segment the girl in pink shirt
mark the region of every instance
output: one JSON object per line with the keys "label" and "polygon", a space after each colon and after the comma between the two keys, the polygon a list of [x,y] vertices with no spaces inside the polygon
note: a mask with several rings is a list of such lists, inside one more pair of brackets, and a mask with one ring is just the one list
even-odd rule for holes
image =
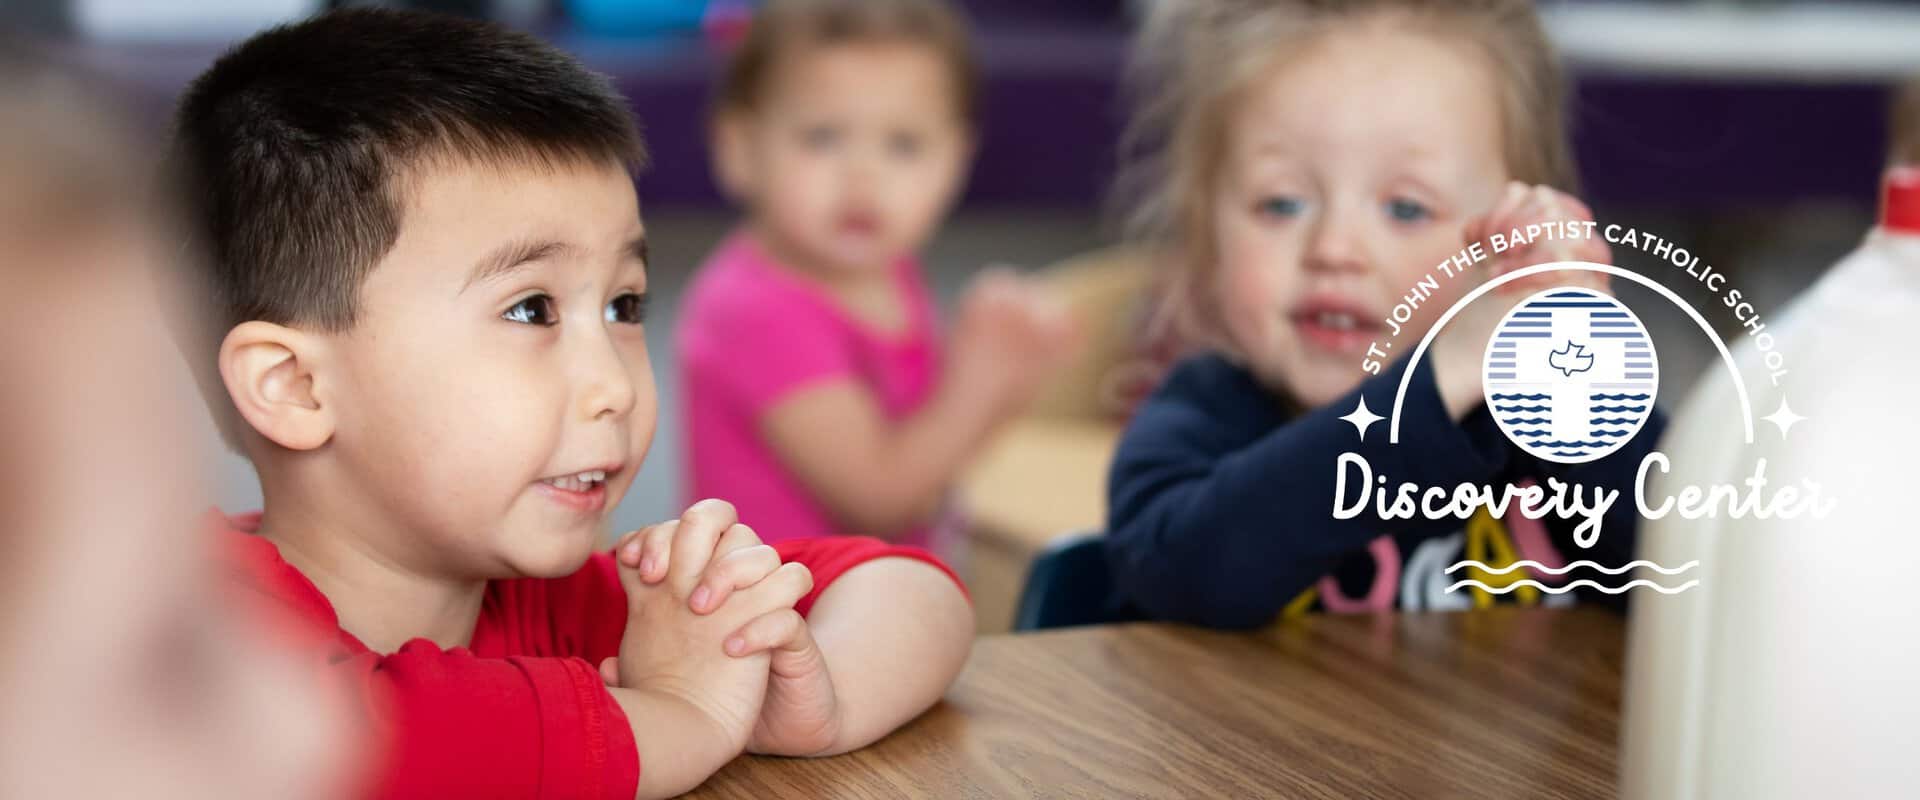
{"label": "girl in pink shirt", "polygon": [[972,150],[974,71],[964,26],[948,7],[933,0],[773,1],[758,13],[724,77],[714,128],[717,177],[748,217],[701,269],[685,305],[677,334],[688,435],[688,498],[723,497],[768,541],[853,533],[924,544],[952,479],[988,434],[1030,398],[1044,373],[1066,356],[1072,338],[1062,314],[1023,280],[990,270],[967,292],[946,353],[936,313],[915,255],[949,207]]}

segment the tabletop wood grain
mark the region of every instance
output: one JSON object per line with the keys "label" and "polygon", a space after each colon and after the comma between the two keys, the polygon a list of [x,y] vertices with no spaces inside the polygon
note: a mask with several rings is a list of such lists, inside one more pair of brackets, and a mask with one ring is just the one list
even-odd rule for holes
{"label": "tabletop wood grain", "polygon": [[691,795],[704,798],[1089,797],[1404,797],[1612,797],[1614,790],[1624,624],[1606,611],[1499,608],[1467,613],[1314,616],[1253,634],[1221,633],[1160,624],[1112,626],[982,638],[947,698],[919,719],[865,750],[827,759],[740,758]]}

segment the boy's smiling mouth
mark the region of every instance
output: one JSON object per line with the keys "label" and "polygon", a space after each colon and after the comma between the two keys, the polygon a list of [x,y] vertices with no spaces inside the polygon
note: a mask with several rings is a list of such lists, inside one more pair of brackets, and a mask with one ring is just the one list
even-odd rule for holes
{"label": "boy's smiling mouth", "polygon": [[543,493],[563,506],[576,511],[597,512],[605,507],[607,493],[606,489],[608,477],[618,473],[623,467],[616,464],[599,468],[570,473],[538,480],[536,484]]}

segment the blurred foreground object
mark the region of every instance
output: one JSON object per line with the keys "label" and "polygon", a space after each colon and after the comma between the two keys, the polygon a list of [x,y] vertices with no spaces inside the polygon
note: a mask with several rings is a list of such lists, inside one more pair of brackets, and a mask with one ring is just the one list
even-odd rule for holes
{"label": "blurred foreground object", "polygon": [[17,42],[0,43],[0,278],[11,300],[0,326],[0,543],[0,797],[299,798],[338,796],[354,777],[341,747],[341,706],[318,699],[269,642],[290,632],[244,611],[246,598],[227,596],[206,523],[205,461],[187,427],[197,403],[166,323],[189,310],[165,264],[180,255],[179,241],[151,201],[152,173],[91,86],[36,59]]}
{"label": "blurred foreground object", "polygon": [[1920,602],[1911,586],[1920,555],[1912,504],[1920,431],[1910,413],[1920,387],[1910,328],[1920,309],[1920,169],[1896,167],[1887,173],[1881,222],[1864,243],[1796,301],[1770,329],[1791,373],[1777,388],[1766,377],[1771,370],[1749,339],[1735,350],[1757,420],[1753,446],[1743,444],[1732,377],[1722,370],[1703,380],[1674,421],[1660,449],[1674,459],[1672,472],[1654,481],[1649,498],[1671,497],[1684,486],[1740,485],[1763,458],[1770,487],[1818,485],[1835,506],[1826,518],[1658,519],[1643,532],[1641,557],[1670,567],[1698,560],[1696,589],[1669,597],[1646,592],[1635,598],[1628,653],[1622,751],[1622,796],[1632,798],[1908,797],[1920,782],[1920,641],[1912,627]]}
{"label": "blurred foreground object", "polygon": [[1896,99],[1893,115],[1893,134],[1891,161],[1895,166],[1904,165],[1920,166],[1920,79],[1916,79],[1901,89]]}

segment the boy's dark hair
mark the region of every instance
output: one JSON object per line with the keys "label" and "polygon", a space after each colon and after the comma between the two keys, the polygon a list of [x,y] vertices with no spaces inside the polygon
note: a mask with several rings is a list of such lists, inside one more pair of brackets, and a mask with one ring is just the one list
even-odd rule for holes
{"label": "boy's dark hair", "polygon": [[[177,109],[171,158],[185,186],[193,237],[204,252],[215,313],[213,348],[232,326],[252,319],[329,331],[347,330],[355,320],[359,286],[397,239],[404,206],[405,177],[435,158],[472,159],[495,162],[616,163],[637,171],[646,160],[637,124],[626,102],[606,79],[530,35],[482,22],[426,13],[360,9],[335,12],[259,34],[224,55],[188,87]],[[237,426],[217,374],[201,375],[228,443],[238,446]],[[212,372],[211,357],[194,360]]]}
{"label": "boy's dark hair", "polygon": [[924,44],[940,54],[947,66],[961,120],[968,125],[976,122],[979,86],[978,67],[965,20],[949,3],[938,0],[768,0],[756,13],[727,67],[719,86],[716,110],[722,113],[754,109],[778,61],[791,51],[810,47],[892,40]]}

